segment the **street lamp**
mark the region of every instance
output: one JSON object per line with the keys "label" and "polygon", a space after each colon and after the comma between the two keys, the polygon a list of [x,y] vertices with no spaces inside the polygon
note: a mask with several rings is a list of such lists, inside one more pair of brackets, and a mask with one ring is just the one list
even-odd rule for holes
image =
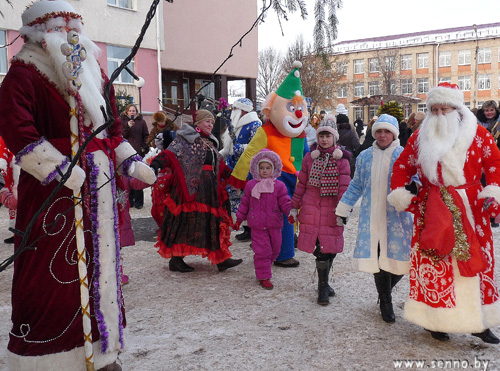
{"label": "street lamp", "polygon": [[136,78],[138,79],[134,79],[134,85],[138,88],[139,92],[139,110],[141,113],[142,115],[142,109],[141,94],[141,90],[144,85],[145,85],[145,80],[141,77]]}
{"label": "street lamp", "polygon": [[479,48],[478,44],[477,25],[473,24],[472,28],[473,27],[475,34],[476,38],[475,59],[475,67],[474,88],[473,103],[473,107],[471,108],[476,108],[477,93],[478,87],[478,52]]}

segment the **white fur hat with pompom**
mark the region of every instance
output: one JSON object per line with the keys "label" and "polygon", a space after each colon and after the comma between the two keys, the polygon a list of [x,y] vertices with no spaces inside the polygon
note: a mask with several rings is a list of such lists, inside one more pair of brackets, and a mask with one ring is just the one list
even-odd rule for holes
{"label": "white fur hat with pompom", "polygon": [[[339,139],[339,134],[337,130],[336,118],[334,115],[328,114],[324,118],[318,127],[316,131],[316,137],[318,141],[320,133],[325,132],[331,133],[334,137],[334,146]],[[342,150],[336,149],[333,155],[336,160],[342,157]],[[317,149],[311,152],[311,156],[313,160],[320,156],[320,151]],[[339,155],[340,152],[340,157]]]}

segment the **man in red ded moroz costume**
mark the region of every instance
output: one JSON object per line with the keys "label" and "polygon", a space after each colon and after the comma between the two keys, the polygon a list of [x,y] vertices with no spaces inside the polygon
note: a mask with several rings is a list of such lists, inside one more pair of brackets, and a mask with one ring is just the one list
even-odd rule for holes
{"label": "man in red ded moroz costume", "polygon": [[[71,5],[61,0],[43,0],[34,3],[23,12],[20,33],[26,42],[14,59],[0,89],[0,133],[22,170],[18,186],[19,202],[16,229],[28,233],[27,246],[34,247],[25,251],[15,259],[12,294],[12,326],[8,348],[10,370],[78,370],[93,369],[122,370],[116,362],[118,353],[123,347],[124,310],[120,282],[120,246],[114,174],[116,170],[150,184],[155,182],[154,172],[138,158],[130,144],[122,139],[112,88],[109,96],[115,120],[109,128],[101,132],[89,144],[64,185],[28,231],[26,226],[52,192],[67,169],[75,151],[91,133],[105,122],[100,107],[105,105],[103,89],[107,80],[95,58],[99,47],[82,34],[82,18]],[[85,285],[80,283],[82,270],[85,266],[88,285],[87,297],[89,302],[84,306]],[[15,249],[19,248],[22,236],[15,236]],[[86,247],[86,254],[77,252]],[[83,202],[79,203],[79,196],[84,195]]]}
{"label": "man in red ded moroz costume", "polygon": [[[278,89],[267,97],[262,109],[263,114],[267,117],[267,121],[258,130],[246,149],[241,156],[233,171],[229,183],[238,188],[243,190],[249,171],[251,158],[263,148],[267,148],[277,153],[280,157],[283,164],[281,175],[278,179],[284,182],[291,198],[294,193],[298,174],[301,169],[302,161],[305,153],[309,151],[304,130],[308,122],[308,113],[301,86],[299,69],[302,65],[299,61],[294,61],[292,70],[282,83]],[[294,236],[293,225],[289,224],[285,215],[282,232],[282,242],[280,254],[274,264],[283,267],[295,267],[299,265],[299,261],[294,258]]]}
{"label": "man in red ded moroz costume", "polygon": [[[500,324],[500,307],[499,294],[494,275],[494,252],[490,218],[499,213],[500,191],[500,153],[491,134],[477,123],[476,117],[465,105],[462,91],[454,84],[443,83],[427,92],[427,114],[420,127],[410,138],[394,167],[388,201],[399,211],[407,210],[415,213],[410,264],[410,293],[404,309],[404,318],[430,331],[433,338],[443,341],[450,339],[448,333],[470,333],[488,343],[496,344],[500,341],[489,329]],[[416,172],[423,185],[412,193],[404,187]],[[483,188],[480,181],[484,173],[487,186]]]}

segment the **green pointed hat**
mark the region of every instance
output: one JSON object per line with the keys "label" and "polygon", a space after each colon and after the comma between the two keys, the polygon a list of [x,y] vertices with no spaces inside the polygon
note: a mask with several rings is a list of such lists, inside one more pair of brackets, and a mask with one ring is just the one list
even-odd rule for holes
{"label": "green pointed hat", "polygon": [[293,69],[284,80],[276,91],[276,94],[286,99],[291,99],[297,95],[303,96],[303,93],[301,85],[300,74],[299,70],[302,66],[302,63],[299,61],[293,61]]}

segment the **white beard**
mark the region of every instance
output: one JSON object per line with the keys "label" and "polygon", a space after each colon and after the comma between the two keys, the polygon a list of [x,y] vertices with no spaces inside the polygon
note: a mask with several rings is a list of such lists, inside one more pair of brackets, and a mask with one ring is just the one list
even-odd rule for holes
{"label": "white beard", "polygon": [[456,109],[445,115],[435,115],[431,114],[427,116],[420,127],[417,141],[418,145],[418,157],[417,164],[421,165],[423,173],[429,180],[432,184],[439,184],[437,170],[438,163],[454,146],[460,134],[460,122],[461,118],[459,113]]}
{"label": "white beard", "polygon": [[[82,73],[78,76],[82,84],[79,91],[84,109],[85,124],[89,125],[91,121],[95,127],[104,124],[104,118],[100,108],[101,105],[105,107],[105,101],[102,95],[102,86],[103,80],[101,74],[101,70],[96,58],[99,51],[97,45],[84,35],[79,34],[80,43],[84,46],[87,52],[87,58],[82,63]],[[46,34],[44,38],[46,46],[45,49],[53,63],[54,71],[57,79],[56,83],[64,92],[67,87],[67,80],[63,73],[62,64],[66,62],[66,58],[61,51],[61,45],[67,43],[66,32],[51,32]]]}

